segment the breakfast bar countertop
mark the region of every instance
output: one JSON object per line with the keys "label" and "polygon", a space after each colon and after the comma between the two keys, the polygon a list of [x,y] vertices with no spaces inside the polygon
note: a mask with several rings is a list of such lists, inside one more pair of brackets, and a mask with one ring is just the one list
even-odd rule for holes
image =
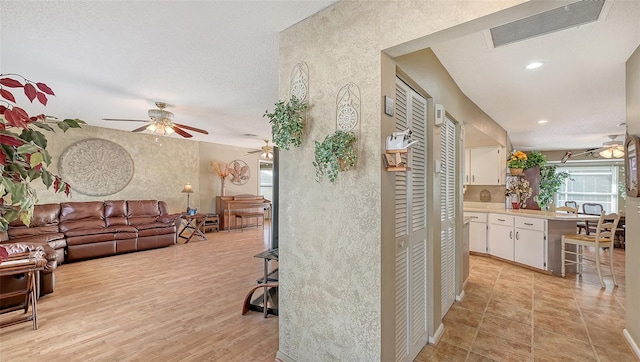
{"label": "breakfast bar countertop", "polygon": [[523,209],[505,209],[465,207],[464,212],[478,212],[500,214],[515,216],[528,217],[550,220],[565,221],[575,221],[596,220],[600,219],[598,215],[575,214],[571,214],[563,212],[558,212]]}

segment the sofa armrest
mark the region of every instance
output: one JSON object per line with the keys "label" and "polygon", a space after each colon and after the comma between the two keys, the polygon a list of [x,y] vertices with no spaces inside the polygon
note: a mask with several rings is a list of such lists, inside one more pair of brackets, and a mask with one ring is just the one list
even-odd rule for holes
{"label": "sofa armrest", "polygon": [[182,216],[181,215],[180,213],[173,213],[175,214],[170,214],[162,215],[157,218],[157,222],[168,224],[169,223],[173,223]]}
{"label": "sofa armrest", "polygon": [[8,242],[10,243],[3,243],[1,244],[7,251],[9,255],[25,253],[32,252],[38,252],[47,262],[44,268],[45,272],[50,272],[56,269],[57,265],[57,252],[51,247],[47,244],[39,243],[14,243]]}

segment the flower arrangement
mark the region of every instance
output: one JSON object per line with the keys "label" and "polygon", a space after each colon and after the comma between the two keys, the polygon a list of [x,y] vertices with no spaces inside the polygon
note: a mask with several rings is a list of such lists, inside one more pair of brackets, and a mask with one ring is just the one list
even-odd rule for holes
{"label": "flower arrangement", "polygon": [[516,177],[511,179],[505,191],[505,196],[517,196],[517,203],[519,207],[523,207],[528,199],[532,196],[532,189],[529,182],[525,179],[521,177]]}
{"label": "flower arrangement", "polygon": [[215,172],[220,179],[221,181],[221,196],[225,196],[225,181],[231,172],[231,169],[227,163],[220,163],[216,161],[211,161],[210,166],[211,170]]}
{"label": "flower arrangement", "polygon": [[525,165],[528,158],[526,154],[523,152],[514,150],[510,155],[509,159],[507,160],[507,164],[508,168],[518,169],[522,169],[525,168]]}

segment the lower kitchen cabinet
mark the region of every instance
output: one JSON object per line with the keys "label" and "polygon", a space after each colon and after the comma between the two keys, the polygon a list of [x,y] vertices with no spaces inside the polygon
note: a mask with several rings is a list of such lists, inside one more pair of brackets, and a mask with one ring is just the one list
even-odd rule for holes
{"label": "lower kitchen cabinet", "polygon": [[546,227],[546,220],[532,218],[516,217],[515,222],[514,257],[514,261],[540,269],[546,270]]}

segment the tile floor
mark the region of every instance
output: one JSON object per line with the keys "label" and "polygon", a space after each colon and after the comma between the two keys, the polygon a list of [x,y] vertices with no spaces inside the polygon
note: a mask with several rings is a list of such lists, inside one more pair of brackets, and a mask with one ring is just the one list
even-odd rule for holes
{"label": "tile floor", "polygon": [[444,319],[444,334],[437,345],[427,345],[414,361],[637,361],[622,334],[625,324],[625,299],[624,250],[614,249],[615,271],[619,286],[614,287],[607,267],[602,269],[605,277],[606,289],[601,289],[595,268],[585,268],[582,278],[570,275],[565,279],[536,272],[486,257],[472,255],[470,259],[470,273],[465,289],[465,297],[460,303],[456,301]]}

